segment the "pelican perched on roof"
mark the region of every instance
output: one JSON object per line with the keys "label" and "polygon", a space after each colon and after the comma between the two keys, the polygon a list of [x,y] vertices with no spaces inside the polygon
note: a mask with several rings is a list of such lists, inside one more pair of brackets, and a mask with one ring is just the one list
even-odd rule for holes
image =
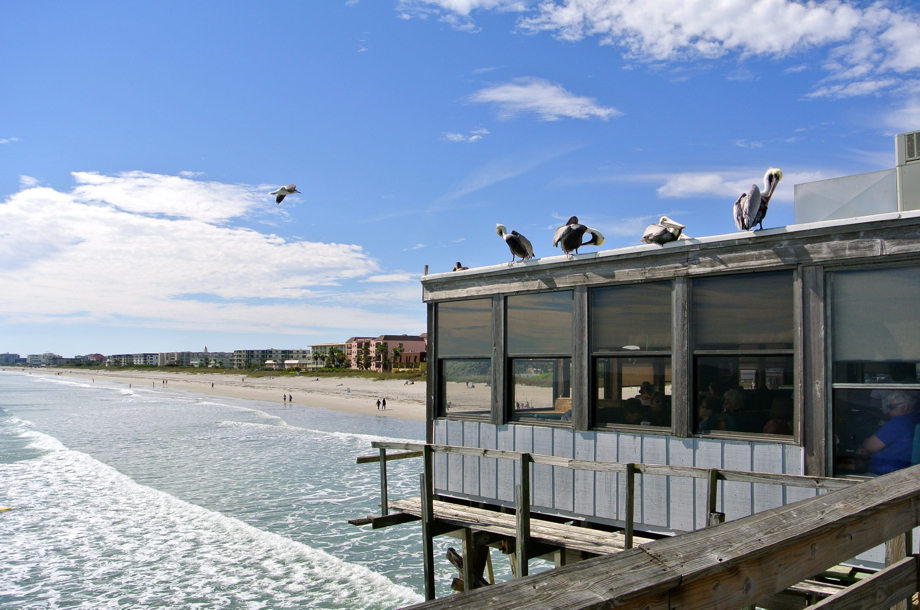
{"label": "pelican perched on roof", "polygon": [[280,204],[287,194],[300,193],[300,192],[296,190],[296,185],[292,184],[288,184],[290,185],[283,186],[272,192],[269,194],[277,195],[276,199],[276,203]]}
{"label": "pelican perched on roof", "polygon": [[762,221],[767,212],[768,204],[779,182],[783,176],[782,171],[777,168],[769,168],[764,176],[764,194],[757,185],[753,184],[748,193],[742,193],[734,205],[734,217],[736,225],[739,230],[752,230],[756,224],[762,229]]}
{"label": "pelican perched on roof", "polygon": [[[567,255],[573,252],[577,254],[578,248],[587,245],[603,245],[605,238],[601,232],[581,224],[576,216],[572,216],[565,224],[557,229],[553,237],[552,247],[560,245],[562,249]],[[582,242],[585,233],[592,236],[586,241]]]}
{"label": "pelican perched on roof", "polygon": [[680,239],[689,239],[681,234],[685,226],[672,220],[666,216],[662,216],[657,224],[648,225],[641,239],[649,244],[658,244],[662,245],[666,243]]}
{"label": "pelican perched on roof", "polygon": [[522,261],[534,258],[532,244],[526,237],[513,230],[508,234],[507,229],[503,224],[496,224],[496,233],[503,238],[511,251],[512,255],[512,263],[515,262],[515,257],[521,257]]}

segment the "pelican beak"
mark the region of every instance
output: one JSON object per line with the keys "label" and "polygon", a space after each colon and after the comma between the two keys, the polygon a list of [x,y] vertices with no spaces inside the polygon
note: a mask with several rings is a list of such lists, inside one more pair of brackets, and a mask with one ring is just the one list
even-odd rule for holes
{"label": "pelican beak", "polygon": [[672,220],[668,219],[663,223],[666,227],[668,227],[676,229],[682,229],[687,228],[683,225]]}

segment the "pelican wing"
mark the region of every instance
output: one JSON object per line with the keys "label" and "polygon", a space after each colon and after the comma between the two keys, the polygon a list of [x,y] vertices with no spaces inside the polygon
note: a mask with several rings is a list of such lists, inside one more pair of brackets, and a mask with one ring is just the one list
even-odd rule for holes
{"label": "pelican wing", "polygon": [[276,204],[280,204],[284,198],[285,198],[286,194],[278,194],[276,198]]}
{"label": "pelican wing", "polygon": [[515,231],[512,231],[512,234],[517,236],[522,246],[525,250],[528,255],[522,258],[528,259],[532,259],[534,256],[532,243],[524,236],[520,234]]}
{"label": "pelican wing", "polygon": [[754,219],[760,211],[762,199],[760,188],[756,185],[752,185],[750,191],[741,195],[734,205],[734,214],[736,226],[739,230],[750,230],[754,224]]}
{"label": "pelican wing", "polygon": [[573,225],[565,225],[558,228],[554,234],[552,244],[555,248],[563,238],[567,234],[572,230],[571,227]]}
{"label": "pelican wing", "polygon": [[656,243],[662,243],[662,238],[669,233],[666,227],[658,224],[652,224],[646,228],[641,240],[649,244]]}

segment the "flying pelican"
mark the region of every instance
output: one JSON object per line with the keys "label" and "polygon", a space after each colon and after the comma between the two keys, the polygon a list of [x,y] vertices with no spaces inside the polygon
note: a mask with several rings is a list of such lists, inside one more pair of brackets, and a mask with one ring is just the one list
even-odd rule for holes
{"label": "flying pelican", "polygon": [[764,188],[766,192],[762,194],[760,188],[754,183],[748,193],[742,193],[734,205],[734,217],[736,225],[739,230],[752,230],[756,224],[762,229],[762,221],[767,212],[768,204],[777,186],[783,175],[780,169],[770,167],[764,175]]}
{"label": "flying pelican", "polygon": [[269,194],[277,195],[276,199],[276,203],[280,204],[287,194],[300,193],[300,192],[296,190],[296,185],[292,184],[288,184],[290,185],[283,186],[272,192]]}
{"label": "flying pelican", "polygon": [[672,220],[666,216],[662,216],[657,224],[648,225],[641,239],[649,244],[655,243],[660,245],[683,238],[688,239],[681,234],[685,226]]}
{"label": "flying pelican", "polygon": [[534,258],[532,243],[524,236],[513,230],[508,234],[507,229],[503,224],[496,224],[496,233],[503,238],[511,251],[512,255],[512,263],[515,262],[515,257],[521,257],[522,261]]}
{"label": "flying pelican", "polygon": [[[572,216],[565,224],[557,229],[553,237],[552,247],[561,245],[563,252],[568,255],[574,252],[576,255],[579,248],[586,245],[603,245],[605,238],[598,230],[590,228],[580,224],[576,216]],[[589,240],[582,242],[582,239],[586,233],[592,235]]]}

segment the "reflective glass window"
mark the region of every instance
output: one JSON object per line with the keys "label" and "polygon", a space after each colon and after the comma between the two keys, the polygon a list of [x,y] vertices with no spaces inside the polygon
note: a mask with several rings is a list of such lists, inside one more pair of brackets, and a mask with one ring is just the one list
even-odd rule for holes
{"label": "reflective glass window", "polygon": [[611,425],[632,425],[671,428],[671,360],[670,356],[656,357],[625,357],[595,357],[595,384],[596,424],[600,426]]}
{"label": "reflective glass window", "polygon": [[511,296],[506,299],[507,349],[508,355],[538,355],[547,354],[564,355],[572,353],[573,291],[568,291]]}
{"label": "reflective glass window", "polygon": [[835,383],[895,383],[905,379],[916,379],[917,366],[920,361],[920,266],[836,272],[832,274],[832,337]]}
{"label": "reflective glass window", "polygon": [[696,356],[695,361],[695,387],[699,390],[695,402],[696,407],[694,432],[699,434],[726,433],[793,435],[795,426],[793,402],[793,355],[752,354],[727,356]]}
{"label": "reflective glass window", "polygon": [[571,421],[572,405],[571,388],[572,358],[516,358],[511,361],[512,385],[511,408],[513,421],[520,421],[567,422]]}
{"label": "reflective glass window", "polygon": [[591,291],[591,324],[592,350],[596,352],[643,351],[669,351],[671,347],[671,282],[652,282],[648,283],[599,288]]}
{"label": "reflective glass window", "polygon": [[920,415],[920,266],[906,266],[891,268],[841,271],[830,274],[833,380],[834,472],[835,476],[856,475],[871,476],[885,474],[920,462],[920,437],[917,433]]}
{"label": "reflective glass window", "polygon": [[441,359],[441,401],[444,415],[490,416],[491,407],[491,382],[492,368],[491,359],[467,358],[463,359]]}
{"label": "reflective glass window", "polygon": [[793,349],[793,272],[780,271],[695,279],[692,286],[694,345],[696,349],[703,350]]}
{"label": "reflective glass window", "polygon": [[437,357],[462,356],[492,356],[492,324],[491,320],[492,298],[438,303],[437,308]]}

